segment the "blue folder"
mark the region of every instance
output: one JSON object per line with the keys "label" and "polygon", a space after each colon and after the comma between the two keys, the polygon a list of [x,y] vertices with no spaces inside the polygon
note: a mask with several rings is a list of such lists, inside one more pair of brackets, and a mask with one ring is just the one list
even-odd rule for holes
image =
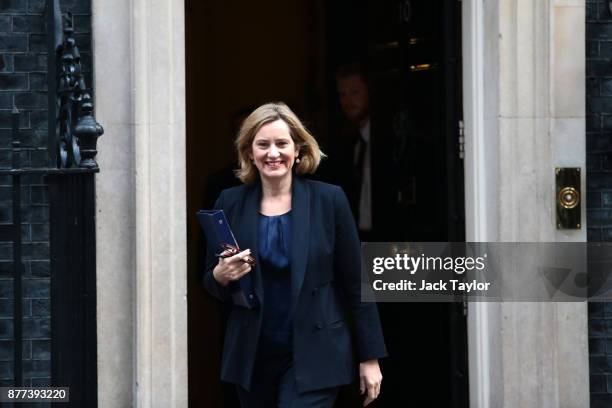
{"label": "blue folder", "polygon": [[[199,210],[196,215],[207,239],[209,248],[215,253],[220,253],[224,250],[222,244],[229,244],[237,248],[239,248],[223,210]],[[229,286],[229,290],[234,304],[248,308],[253,308],[257,306],[257,299],[254,293],[251,273],[247,273],[237,281],[230,282]]]}

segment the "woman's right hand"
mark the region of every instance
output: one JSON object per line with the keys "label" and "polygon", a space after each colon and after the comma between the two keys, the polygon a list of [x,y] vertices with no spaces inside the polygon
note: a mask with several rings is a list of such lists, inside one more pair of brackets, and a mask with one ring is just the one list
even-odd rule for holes
{"label": "woman's right hand", "polygon": [[245,257],[251,254],[250,249],[245,250],[227,258],[220,257],[218,263],[213,270],[213,276],[218,283],[223,287],[227,286],[230,282],[240,279],[242,276],[251,271],[251,265],[245,261]]}

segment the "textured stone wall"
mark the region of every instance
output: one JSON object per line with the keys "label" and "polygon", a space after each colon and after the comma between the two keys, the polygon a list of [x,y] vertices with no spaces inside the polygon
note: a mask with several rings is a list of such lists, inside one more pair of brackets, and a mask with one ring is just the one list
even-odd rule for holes
{"label": "textured stone wall", "polygon": [[[21,167],[42,167],[46,165],[47,155],[47,74],[46,32],[44,14],[47,0],[0,0],[0,167],[8,169],[11,165],[11,108],[16,107],[20,110],[21,144],[23,151],[21,157]],[[48,193],[44,176],[27,176],[22,180],[22,232],[24,268],[22,284],[23,342],[22,341],[24,386],[47,385],[50,381],[50,293]],[[13,290],[12,243],[0,242],[0,386],[13,384]],[[91,86],[91,11],[90,0],[63,0],[61,4],[62,12],[73,12],[77,44],[81,52],[87,83]],[[10,177],[0,177],[0,223],[12,223],[12,181]]]}
{"label": "textured stone wall", "polygon": [[[587,149],[587,220],[589,241],[612,241],[612,15],[607,1],[586,0],[586,83],[587,133],[586,137]],[[612,407],[612,304],[589,303],[589,339],[591,407]]]}

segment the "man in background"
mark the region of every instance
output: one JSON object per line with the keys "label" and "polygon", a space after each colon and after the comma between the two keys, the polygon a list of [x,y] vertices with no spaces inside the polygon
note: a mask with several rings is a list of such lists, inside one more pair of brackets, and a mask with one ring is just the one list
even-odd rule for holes
{"label": "man in background", "polygon": [[373,238],[374,229],[372,183],[372,161],[371,148],[370,103],[368,80],[363,66],[359,64],[351,64],[340,67],[337,71],[336,82],[340,105],[345,119],[338,136],[331,142],[328,161],[328,178],[332,183],[339,184],[346,193],[357,224],[362,242]]}

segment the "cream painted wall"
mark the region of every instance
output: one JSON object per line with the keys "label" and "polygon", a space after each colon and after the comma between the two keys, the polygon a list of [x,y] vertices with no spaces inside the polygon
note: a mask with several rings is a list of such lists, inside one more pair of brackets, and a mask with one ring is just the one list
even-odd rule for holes
{"label": "cream painted wall", "polygon": [[100,142],[98,160],[101,170],[97,185],[97,243],[98,401],[100,407],[187,407],[187,358],[186,243],[184,17],[183,2],[174,0],[93,1],[93,19],[95,62],[96,116],[106,129],[104,141]]}
{"label": "cream painted wall", "polygon": [[[480,2],[464,1],[464,80],[466,116],[466,217],[468,241],[548,242],[563,241],[586,242],[586,226],[577,231],[556,230],[555,213],[555,166],[585,167],[585,22],[583,1],[562,0]],[[587,317],[586,303],[508,303],[470,303],[468,317],[471,407],[587,407],[589,403]],[[582,219],[587,219],[584,204]]]}
{"label": "cream painted wall", "polygon": [[[97,160],[102,170],[96,181],[97,305],[98,363],[98,402],[100,407],[126,407],[135,405],[134,391],[135,359],[134,335],[136,326],[135,311],[135,262],[134,257],[136,241],[135,220],[135,188],[134,165],[132,73],[133,56],[131,42],[131,3],[121,0],[92,1],[93,48],[95,53],[94,66],[95,107],[97,119],[105,128],[104,138],[99,140]],[[107,30],[109,21],[113,21],[114,30]]]}

